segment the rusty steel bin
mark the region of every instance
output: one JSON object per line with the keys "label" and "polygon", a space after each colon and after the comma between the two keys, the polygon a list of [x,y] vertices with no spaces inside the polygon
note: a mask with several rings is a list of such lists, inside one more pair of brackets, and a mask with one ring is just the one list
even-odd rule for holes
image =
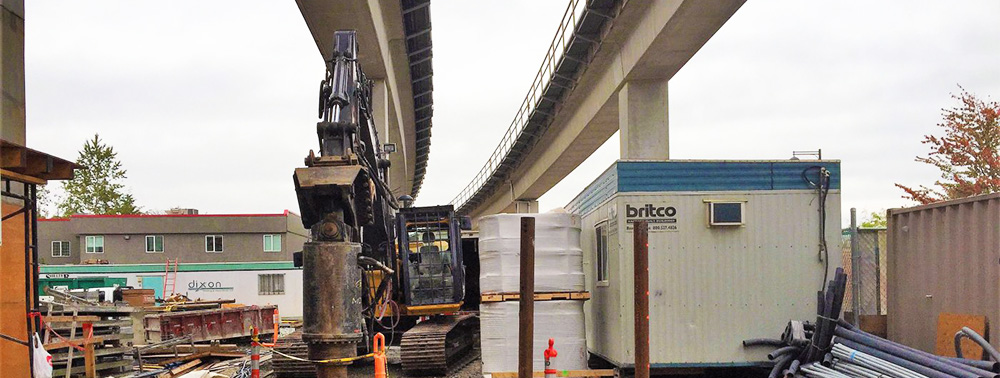
{"label": "rusty steel bin", "polygon": [[143,318],[147,343],[153,343],[185,336],[190,336],[194,342],[247,337],[251,337],[251,327],[258,327],[260,335],[273,334],[274,330],[274,316],[277,306],[250,306],[235,308],[224,308],[207,310],[176,312],[170,312],[148,315]]}

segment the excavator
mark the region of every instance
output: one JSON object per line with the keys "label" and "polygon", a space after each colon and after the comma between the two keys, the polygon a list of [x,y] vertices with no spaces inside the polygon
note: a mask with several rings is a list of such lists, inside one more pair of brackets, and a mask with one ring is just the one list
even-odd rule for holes
{"label": "excavator", "polygon": [[295,169],[293,179],[304,226],[311,231],[312,240],[306,243],[295,261],[302,266],[304,286],[302,339],[308,345],[308,358],[314,361],[318,377],[347,377],[346,367],[358,354],[358,347],[367,348],[376,331],[384,333],[391,344],[399,340],[403,368],[406,372],[444,375],[451,365],[469,355],[478,341],[478,316],[460,311],[467,295],[461,233],[472,225],[469,219],[457,216],[452,206],[411,207],[412,198],[404,196],[397,199],[390,189],[388,152],[381,142],[372,117],[372,83],[359,66],[357,36],[354,30],[335,31],[333,53],[320,86],[317,130],[319,154],[310,149],[304,167]]}

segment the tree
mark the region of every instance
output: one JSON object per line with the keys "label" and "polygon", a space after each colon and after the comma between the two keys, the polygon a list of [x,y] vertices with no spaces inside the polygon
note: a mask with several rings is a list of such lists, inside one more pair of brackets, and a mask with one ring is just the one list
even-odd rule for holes
{"label": "tree", "polygon": [[36,193],[36,204],[39,217],[48,218],[55,214],[56,207],[61,201],[60,196],[49,189],[48,185],[40,185]]}
{"label": "tree", "polygon": [[886,213],[884,209],[879,211],[874,211],[870,213],[867,219],[862,222],[859,226],[861,228],[887,228],[887,222]]}
{"label": "tree", "polygon": [[65,197],[58,206],[59,212],[64,216],[69,216],[75,214],[138,214],[142,211],[135,203],[133,196],[125,191],[125,187],[122,182],[126,177],[126,172],[112,147],[103,143],[96,133],[94,138],[85,142],[76,162],[87,169],[77,170],[72,181],[63,182],[63,189]]}
{"label": "tree", "polygon": [[907,193],[903,197],[924,204],[1000,191],[1000,125],[997,120],[1000,113],[1000,103],[994,101],[986,102],[960,88],[962,93],[951,96],[960,102],[959,106],[949,109],[942,109],[943,122],[937,125],[945,129],[944,136],[925,135],[922,143],[929,145],[932,149],[926,157],[916,157],[915,161],[932,165],[939,169],[942,177],[933,184],[939,188],[935,189],[924,186],[914,188],[895,184]]}

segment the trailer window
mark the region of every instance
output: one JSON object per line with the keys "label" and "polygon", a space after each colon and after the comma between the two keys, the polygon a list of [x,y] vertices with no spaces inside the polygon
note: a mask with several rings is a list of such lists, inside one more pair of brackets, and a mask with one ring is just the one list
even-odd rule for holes
{"label": "trailer window", "polygon": [[284,274],[258,274],[259,290],[259,295],[281,295],[285,294],[284,283]]}
{"label": "trailer window", "polygon": [[602,222],[597,225],[595,230],[596,238],[596,248],[597,254],[596,258],[597,272],[597,285],[604,286],[608,285],[609,268],[608,265],[608,237],[607,222]]}

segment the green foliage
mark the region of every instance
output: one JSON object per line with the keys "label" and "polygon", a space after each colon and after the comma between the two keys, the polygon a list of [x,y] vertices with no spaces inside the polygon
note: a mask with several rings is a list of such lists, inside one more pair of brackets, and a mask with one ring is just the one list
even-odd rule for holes
{"label": "green foliage", "polygon": [[42,185],[38,187],[36,194],[36,204],[39,217],[44,218],[52,217],[55,213],[54,211],[59,199],[58,195],[49,190],[48,185]]}
{"label": "green foliage", "polygon": [[76,171],[74,180],[63,182],[63,189],[66,197],[58,204],[58,211],[64,216],[69,216],[75,214],[140,214],[141,210],[135,203],[133,196],[125,191],[123,181],[126,177],[126,172],[112,147],[103,143],[96,133],[94,138],[85,142],[76,162],[87,168]]}
{"label": "green foliage", "polygon": [[879,211],[876,211],[869,214],[868,218],[863,221],[859,226],[861,228],[887,228],[887,221],[886,212],[883,210]]}

